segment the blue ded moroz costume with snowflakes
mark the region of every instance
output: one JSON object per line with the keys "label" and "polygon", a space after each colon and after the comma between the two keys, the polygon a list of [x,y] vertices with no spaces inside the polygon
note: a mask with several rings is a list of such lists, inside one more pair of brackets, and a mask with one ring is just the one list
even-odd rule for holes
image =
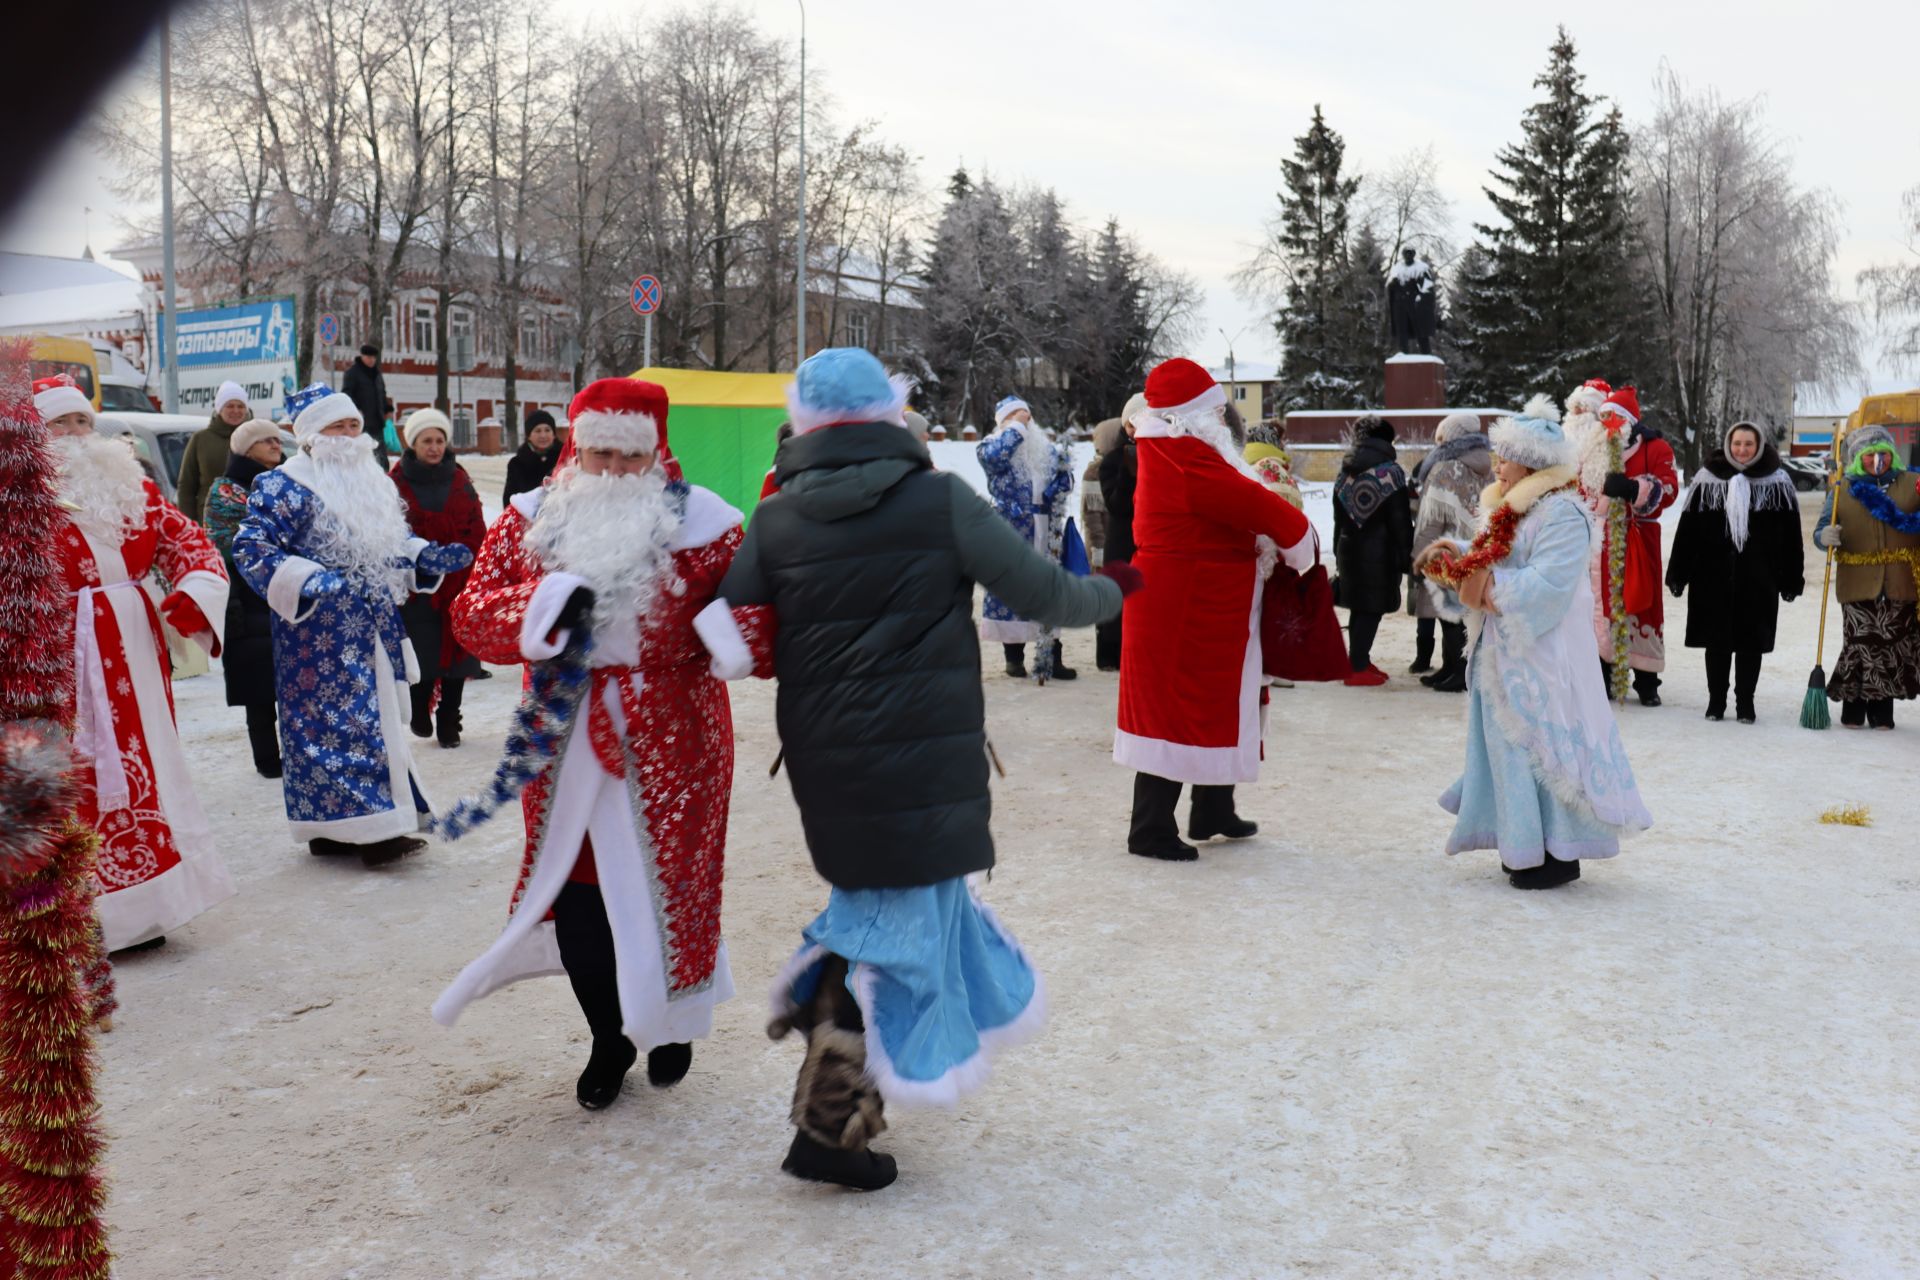
{"label": "blue ded moroz costume with snowflakes", "polygon": [[[1496,848],[1516,888],[1546,888],[1578,877],[1579,860],[1616,855],[1620,836],[1650,827],[1594,656],[1590,571],[1591,525],[1578,497],[1571,452],[1550,402],[1538,397],[1521,416],[1503,419],[1489,435],[1499,459],[1533,469],[1510,488],[1497,482],[1481,499],[1483,542],[1467,559],[1477,565],[1491,554],[1492,564],[1482,568],[1490,596],[1468,616],[1470,697],[1465,772],[1439,803],[1458,817],[1446,852]],[[1503,557],[1492,544],[1506,530],[1511,546]]]}
{"label": "blue ded moroz costume with snowflakes", "polygon": [[255,481],[231,552],[240,573],[271,607],[279,714],[285,747],[284,800],[294,840],[313,842],[315,853],[357,850],[372,865],[422,848],[412,833],[426,828],[431,809],[413,764],[407,735],[406,688],[419,672],[398,605],[411,593],[431,593],[444,575],[471,565],[472,553],[465,546],[429,543],[410,534],[396,488],[373,459],[372,441],[365,434],[328,435],[327,428],[360,419],[353,400],[318,384],[292,398],[300,453]]}
{"label": "blue ded moroz costume with snowflakes", "polygon": [[778,725],[789,779],[816,868],[832,887],[827,908],[804,929],[805,942],[775,983],[771,1035],[799,1029],[809,1040],[791,1115],[798,1131],[784,1168],[801,1177],[872,1190],[894,1180],[894,1161],[867,1148],[884,1126],[884,1105],[951,1105],[986,1077],[988,1054],[1038,1031],[1044,1010],[1040,980],[1019,946],[977,895],[968,878],[994,864],[979,648],[971,611],[976,582],[1045,626],[1088,626],[1118,614],[1126,568],[1081,579],[1048,560],[958,477],[933,471],[927,449],[901,425],[905,393],[865,351],[834,348],[803,363],[788,399],[796,432],[775,459],[778,492],[761,503],[719,591],[729,606],[772,605],[777,618]]}

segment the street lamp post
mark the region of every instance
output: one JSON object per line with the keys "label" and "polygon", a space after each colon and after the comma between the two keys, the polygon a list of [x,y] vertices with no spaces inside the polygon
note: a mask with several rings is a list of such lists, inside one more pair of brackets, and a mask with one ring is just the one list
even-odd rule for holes
{"label": "street lamp post", "polygon": [[799,168],[797,216],[796,315],[796,370],[806,357],[807,234],[806,229],[806,43],[806,18],[804,0],[797,0],[801,14],[799,128]]}
{"label": "street lamp post", "polygon": [[165,314],[165,332],[163,401],[168,414],[178,413],[178,357],[179,349],[176,298],[175,248],[172,177],[170,19],[162,17],[160,61],[161,96],[161,174],[163,261],[163,306]]}

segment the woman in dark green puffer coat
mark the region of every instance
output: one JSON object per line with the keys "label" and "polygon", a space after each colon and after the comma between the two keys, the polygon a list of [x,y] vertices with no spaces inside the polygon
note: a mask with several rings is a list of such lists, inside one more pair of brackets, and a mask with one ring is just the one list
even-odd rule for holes
{"label": "woman in dark green puffer coat", "polygon": [[987,1053],[1036,1032],[1043,1010],[1039,979],[1012,938],[973,894],[965,877],[993,866],[980,650],[972,615],[976,584],[1048,626],[1084,627],[1115,616],[1139,576],[1129,565],[1079,579],[1043,557],[957,476],[934,472],[926,448],[901,426],[905,395],[866,351],[836,348],[803,363],[789,401],[796,433],[775,460],[779,492],[759,505],[720,592],[729,605],[772,604],[777,615],[778,724],[789,776],[815,867],[832,886],[829,906],[805,931],[806,942],[777,983],[774,1035],[800,1028],[810,1040],[792,1115],[799,1129],[784,1167],[797,1176],[872,1189],[893,1181],[894,1161],[866,1147],[883,1126],[882,1105],[951,1104],[985,1078]]}

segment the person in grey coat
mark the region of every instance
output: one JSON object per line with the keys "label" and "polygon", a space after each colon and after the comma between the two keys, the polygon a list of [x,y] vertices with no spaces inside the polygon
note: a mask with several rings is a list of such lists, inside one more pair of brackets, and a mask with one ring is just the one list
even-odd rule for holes
{"label": "person in grey coat", "polygon": [[927,448],[903,426],[904,394],[865,351],[845,347],[820,352],[801,365],[788,400],[796,432],[775,457],[777,492],[760,503],[718,592],[729,608],[770,604],[776,613],[776,721],[790,783],[815,868],[831,887],[830,900],[776,986],[775,1037],[799,1029],[809,1040],[792,1111],[797,1133],[783,1168],[798,1177],[875,1190],[894,1181],[894,1160],[868,1150],[886,1104],[952,1103],[982,1079],[985,1054],[1037,1030],[1037,980],[1022,951],[968,887],[966,877],[994,866],[980,643],[973,619],[976,584],[988,588],[1021,615],[1050,627],[1084,627],[1115,616],[1141,576],[1129,565],[1080,579],[1048,559],[956,475],[934,471]]}
{"label": "person in grey coat", "polygon": [[[1412,545],[1421,549],[1443,538],[1470,542],[1477,529],[1480,495],[1493,481],[1492,449],[1476,413],[1454,413],[1442,419],[1435,429],[1435,446],[1417,466],[1412,483],[1418,497]],[[1421,678],[1422,685],[1444,692],[1466,691],[1465,609],[1456,595],[1416,574],[1409,585],[1409,602],[1418,624],[1415,673],[1425,671],[1433,649],[1433,631],[1437,622],[1441,635],[1441,666]]]}

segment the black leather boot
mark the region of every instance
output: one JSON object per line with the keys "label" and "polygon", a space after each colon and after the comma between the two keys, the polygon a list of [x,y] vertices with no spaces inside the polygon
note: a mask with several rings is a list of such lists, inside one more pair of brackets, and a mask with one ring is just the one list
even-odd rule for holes
{"label": "black leather boot", "polygon": [[1077,671],[1065,665],[1063,655],[1063,642],[1056,641],[1052,647],[1053,661],[1052,679],[1058,681],[1069,681],[1077,679]]}
{"label": "black leather boot", "polygon": [[434,736],[432,717],[433,684],[423,681],[410,687],[411,713],[410,730],[415,737],[430,738]]}
{"label": "black leather boot", "polygon": [[1735,658],[1735,673],[1734,688],[1737,720],[1744,724],[1756,724],[1755,696],[1763,655],[1757,652],[1739,652]]}
{"label": "black leather boot", "polygon": [[1131,823],[1127,845],[1129,853],[1158,860],[1173,861],[1192,861],[1198,858],[1198,849],[1180,840],[1176,810],[1182,787],[1181,783],[1144,773],[1136,773]]}
{"label": "black leather boot", "polygon": [[1434,630],[1435,618],[1417,618],[1416,639],[1416,655],[1414,661],[1407,671],[1411,674],[1422,674],[1430,671],[1435,644]]}
{"label": "black leather boot", "polygon": [[1234,788],[1230,786],[1197,786],[1192,787],[1192,804],[1187,837],[1197,843],[1218,836],[1230,839],[1247,839],[1258,833],[1257,824],[1239,817],[1234,808]]}

